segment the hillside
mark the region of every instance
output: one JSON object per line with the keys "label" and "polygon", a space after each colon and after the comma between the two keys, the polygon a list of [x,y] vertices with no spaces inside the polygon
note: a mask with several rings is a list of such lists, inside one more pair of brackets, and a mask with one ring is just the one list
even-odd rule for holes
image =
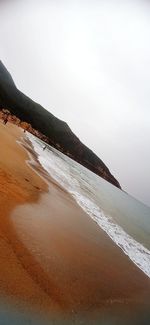
{"label": "hillside", "polygon": [[82,143],[65,122],[57,118],[52,114],[45,109],[40,105],[29,98],[25,95],[19,90],[17,88],[10,74],[5,67],[1,61],[0,63],[0,109],[6,108],[21,121],[29,123],[33,128],[48,138],[48,143],[70,157],[89,169],[93,172],[102,177],[111,183],[119,188],[121,188],[119,183],[110,172],[107,167],[100,158],[95,155],[89,148]]}

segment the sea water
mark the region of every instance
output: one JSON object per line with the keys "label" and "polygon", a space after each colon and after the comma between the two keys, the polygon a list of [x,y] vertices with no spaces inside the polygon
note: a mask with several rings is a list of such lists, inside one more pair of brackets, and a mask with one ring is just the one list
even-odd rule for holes
{"label": "sea water", "polygon": [[44,151],[44,143],[32,135],[28,134],[28,137],[32,144],[40,162],[43,167],[61,186],[67,190],[86,213],[97,223],[100,228],[104,230],[107,234],[120,248],[130,259],[139,268],[150,278],[150,208],[114,186],[71,159],[57,150],[48,145]]}

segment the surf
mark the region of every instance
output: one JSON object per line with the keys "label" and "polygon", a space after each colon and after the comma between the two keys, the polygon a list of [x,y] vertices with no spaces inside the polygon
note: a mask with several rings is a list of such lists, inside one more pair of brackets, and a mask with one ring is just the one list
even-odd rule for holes
{"label": "surf", "polygon": [[[61,153],[54,149],[49,146],[43,152],[43,145],[41,141],[36,139],[34,136],[28,134],[28,137],[31,142],[38,157],[39,161],[45,170],[64,188],[69,192],[80,206],[97,224],[101,229],[103,229],[112,240],[128,257],[136,266],[150,278],[150,250],[143,245],[137,241],[129,234],[119,225],[115,222],[111,216],[106,214],[97,203],[94,194],[97,189],[97,185],[95,182],[95,190],[94,187],[94,177],[92,181],[86,174],[88,171],[82,166],[78,164],[78,168],[72,160]],[[103,186],[100,183],[99,186]]]}

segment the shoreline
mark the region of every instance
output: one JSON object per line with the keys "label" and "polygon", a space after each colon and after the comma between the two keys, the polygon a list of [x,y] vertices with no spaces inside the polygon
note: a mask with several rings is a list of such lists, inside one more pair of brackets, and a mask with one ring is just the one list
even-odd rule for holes
{"label": "shoreline", "polygon": [[[47,176],[40,166],[29,166],[25,163],[29,155],[24,151],[29,149],[30,154],[35,158],[35,154],[32,149],[22,148],[19,144],[18,157],[22,155],[22,159],[18,158],[15,162],[14,166],[22,164],[22,171],[13,170],[16,176],[20,175],[21,179],[17,189],[23,186],[21,198],[16,195],[15,190],[15,186],[11,186],[9,194],[12,198],[12,203],[7,212],[7,220],[3,220],[4,225],[0,224],[0,230],[3,236],[3,241],[8,242],[8,246],[1,242],[2,250],[11,251],[11,255],[7,261],[3,251],[3,260],[1,254],[1,261],[3,266],[7,262],[7,266],[4,267],[6,273],[0,271],[0,288],[2,293],[17,300],[22,299],[22,303],[37,309],[42,312],[53,313],[53,311],[60,314],[69,313],[80,313],[86,311],[91,314],[97,312],[99,308],[112,308],[121,304],[126,308],[133,306],[145,306],[144,301],[148,296],[150,288],[149,281],[128,259],[120,250],[83,210],[79,207],[72,197],[53,180],[48,175],[49,190],[45,180],[41,178]],[[13,126],[8,125],[5,129],[6,132],[2,132],[0,124],[0,132],[5,134],[11,132],[9,147],[10,146],[12,134],[19,139],[22,134]],[[8,270],[13,264],[14,274],[8,274]],[[5,173],[11,170],[11,166],[7,167]],[[13,147],[15,151],[18,144]],[[1,209],[0,214],[4,215]],[[17,281],[17,276],[19,279],[19,284]],[[10,184],[7,180],[6,185]]]}
{"label": "shoreline", "polygon": [[[77,173],[72,179],[69,168],[67,171],[67,168],[70,163],[69,163],[64,165],[64,161],[59,158],[59,154],[55,155],[53,151],[54,149],[49,148],[48,152],[42,152],[42,149],[33,137],[28,136],[33,146],[33,150],[37,153],[41,166],[47,171],[50,176],[57,181],[59,185],[61,184],[62,188],[66,190],[69,194],[87,215],[97,223],[98,225],[112,240],[135,265],[144,273],[150,278],[150,251],[143,244],[139,242],[132,236],[121,227],[123,226],[119,226],[117,222],[115,223],[112,217],[101,209],[92,199],[92,187],[91,190],[91,197],[87,196],[85,192],[83,192],[79,185],[79,189],[74,183],[74,179],[79,181]],[[51,160],[57,162],[55,167],[53,167],[53,163]],[[64,177],[67,177],[65,181],[64,183]],[[49,158],[50,159],[49,164],[48,162]],[[82,182],[82,175],[81,180]]]}

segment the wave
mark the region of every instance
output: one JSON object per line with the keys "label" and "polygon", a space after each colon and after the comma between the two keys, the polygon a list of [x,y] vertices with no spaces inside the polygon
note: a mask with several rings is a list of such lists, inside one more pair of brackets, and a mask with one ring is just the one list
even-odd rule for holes
{"label": "wave", "polygon": [[[43,151],[42,142],[38,140],[36,140],[34,136],[28,135],[30,141],[31,141],[35,151],[37,153],[39,161],[45,170],[64,188],[73,196],[76,201],[81,207],[99,226],[111,238],[139,269],[140,269],[150,278],[150,251],[124,231],[122,227],[116,224],[110,216],[106,215],[94,201],[94,194],[92,198],[92,187],[86,188],[84,180],[82,177],[83,166],[81,171],[79,170],[77,171],[75,167],[71,165],[72,163],[68,158],[64,158],[62,154],[57,152],[55,149]],[[90,199],[88,196],[89,191],[86,190],[90,190]]]}

